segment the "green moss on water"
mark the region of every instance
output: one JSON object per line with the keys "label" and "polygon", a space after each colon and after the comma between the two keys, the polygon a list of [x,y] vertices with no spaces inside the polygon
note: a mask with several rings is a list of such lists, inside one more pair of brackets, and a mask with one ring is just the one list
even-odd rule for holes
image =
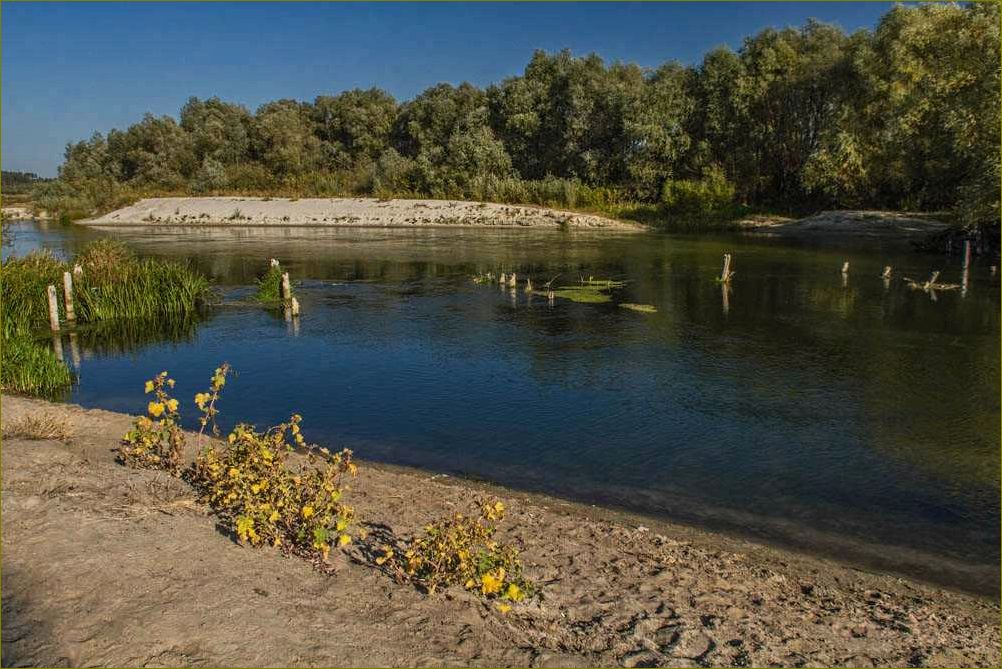
{"label": "green moss on water", "polygon": [[620,303],[618,306],[622,308],[642,313],[657,313],[657,309],[655,306],[647,304],[625,303]]}
{"label": "green moss on water", "polygon": [[575,286],[561,287],[553,291],[554,297],[571,300],[572,302],[594,304],[603,303],[607,303],[611,301],[611,296],[606,292],[604,287],[587,286]]}

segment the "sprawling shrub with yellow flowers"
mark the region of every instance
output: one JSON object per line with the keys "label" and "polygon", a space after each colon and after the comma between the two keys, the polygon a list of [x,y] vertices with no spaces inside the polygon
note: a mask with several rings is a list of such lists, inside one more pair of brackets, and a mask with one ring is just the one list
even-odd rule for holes
{"label": "sprawling shrub with yellow flowers", "polygon": [[145,394],[154,393],[154,398],[147,403],[147,415],[137,418],[132,429],[125,434],[118,450],[118,459],[123,463],[132,467],[160,469],[176,474],[180,471],[185,441],[184,432],[179,423],[178,400],[170,396],[168,390],[174,387],[175,381],[168,377],[168,372],[164,371],[145,383]]}
{"label": "sprawling shrub with yellow flowers", "polygon": [[511,608],[509,602],[519,602],[532,594],[532,584],[524,578],[518,550],[514,547],[500,543],[494,539],[498,524],[504,517],[505,508],[502,502],[492,499],[477,499],[477,512],[468,516],[458,513],[427,526],[424,535],[410,539],[399,556],[392,547],[384,546],[382,555],[376,558],[376,564],[387,564],[394,569],[401,580],[408,580],[429,592],[435,592],[438,588],[461,584],[468,590],[473,591],[486,598],[498,600],[498,608],[505,613]]}
{"label": "sprawling shrub with yellow flowers", "polygon": [[[300,428],[301,417],[295,414],[289,421],[262,432],[255,431],[252,426],[238,425],[228,437],[226,446],[208,445],[197,457],[190,477],[205,499],[242,542],[252,545],[274,545],[294,553],[325,560],[333,546],[344,546],[352,541],[348,529],[354,515],[353,509],[342,501],[346,477],[354,477],[358,471],[349,449],[337,453],[306,443]],[[290,467],[289,458],[295,447],[306,451],[306,462]]]}

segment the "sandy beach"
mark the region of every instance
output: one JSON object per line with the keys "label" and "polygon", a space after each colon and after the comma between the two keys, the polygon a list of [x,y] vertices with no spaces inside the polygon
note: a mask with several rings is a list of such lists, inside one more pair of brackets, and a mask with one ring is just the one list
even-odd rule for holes
{"label": "sandy beach", "polygon": [[484,227],[516,227],[628,230],[643,230],[643,226],[599,216],[528,206],[445,200],[380,200],[372,198],[311,198],[307,199],[236,197],[145,198],[134,204],[78,223],[92,226],[139,225],[180,225],[416,227],[451,226]]}
{"label": "sandy beach", "polygon": [[538,584],[540,595],[504,614],[459,588],[430,596],[396,582],[371,561],[378,544],[388,536],[409,536],[431,520],[465,506],[484,486],[424,472],[364,463],[349,496],[369,537],[332,557],[336,572],[325,576],[306,563],[273,550],[244,548],[222,533],[186,483],[161,473],[128,469],[114,462],[113,449],[132,419],[126,415],[4,395],[2,417],[5,426],[25,415],[48,415],[65,422],[71,435],[58,442],[5,435],[2,448],[3,665],[225,666],[999,666],[999,603],[808,556],[671,524],[655,523],[544,497],[491,487],[510,509],[501,537],[522,547],[528,576]]}

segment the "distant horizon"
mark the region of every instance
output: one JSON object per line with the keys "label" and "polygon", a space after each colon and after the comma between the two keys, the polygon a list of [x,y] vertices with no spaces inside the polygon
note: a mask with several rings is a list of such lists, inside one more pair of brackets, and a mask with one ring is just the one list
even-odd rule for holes
{"label": "distant horizon", "polygon": [[277,3],[232,4],[168,3],[117,4],[61,3],[3,5],[2,169],[55,177],[67,143],[130,125],[147,113],[176,117],[188,97],[216,97],[254,109],[266,101],[285,98],[307,101],[355,88],[381,88],[403,102],[436,84],[467,82],[482,87],[520,73],[536,49],[555,52],[568,47],[576,56],[594,52],[609,62],[631,62],[650,68],[673,59],[690,66],[719,45],[738,50],[744,38],[768,27],[800,26],[812,18],[841,26],[846,32],[873,28],[893,2],[825,3],[690,3],[495,3],[441,4],[375,3],[284,5]]}

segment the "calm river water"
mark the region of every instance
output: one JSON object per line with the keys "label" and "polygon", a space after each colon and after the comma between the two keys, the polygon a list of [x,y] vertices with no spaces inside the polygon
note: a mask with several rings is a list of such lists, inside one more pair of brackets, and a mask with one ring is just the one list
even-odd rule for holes
{"label": "calm river water", "polygon": [[[266,426],[301,412],[307,437],[326,445],[352,447],[359,457],[457,474],[764,539],[997,595],[1000,552],[1000,285],[984,263],[974,262],[967,292],[924,293],[907,288],[900,277],[924,278],[941,268],[943,281],[960,282],[960,261],[867,243],[835,250],[752,238],[477,230],[143,228],[116,233],[142,254],[186,258],[212,277],[223,303],[169,338],[136,336],[84,345],[78,381],[68,399],[83,405],[137,413],[144,407],[143,381],[163,369],[171,371],[183,400],[203,388],[216,364],[228,360],[236,371],[222,399],[222,427],[238,419]],[[472,283],[472,274],[500,269],[563,285],[590,276],[626,281],[607,304],[571,303]],[[297,325],[246,301],[272,256],[290,270],[303,309]],[[4,256],[43,246],[67,255],[102,232],[53,224],[19,223]],[[716,280],[725,251],[734,255],[734,286],[726,295]],[[656,305],[654,315],[621,309],[619,301]],[[897,277],[887,287],[878,275],[888,263]],[[839,270],[845,259],[852,264],[846,283]]]}

